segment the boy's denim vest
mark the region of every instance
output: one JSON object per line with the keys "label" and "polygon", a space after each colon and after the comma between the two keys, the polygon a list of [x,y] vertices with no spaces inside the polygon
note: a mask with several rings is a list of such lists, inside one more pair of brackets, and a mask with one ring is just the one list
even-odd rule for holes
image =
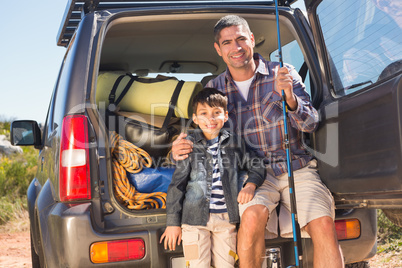
{"label": "boy's denim vest", "polygon": [[[187,159],[177,162],[176,170],[173,176],[172,182],[169,187],[167,198],[167,226],[180,226],[181,224],[198,225],[206,226],[209,216],[209,209],[212,187],[212,174],[213,170],[212,161],[212,155],[207,152],[207,143],[200,129],[196,129],[194,132],[188,135],[188,139],[193,142],[193,150]],[[262,184],[265,178],[265,168],[263,164],[251,159],[246,152],[244,142],[235,135],[231,134],[225,130],[221,130],[219,141],[218,156],[218,162],[227,209],[230,223],[236,224],[240,222],[237,198],[240,187],[241,189],[239,173],[242,169],[248,171],[248,177],[245,183],[252,182],[259,186]]]}

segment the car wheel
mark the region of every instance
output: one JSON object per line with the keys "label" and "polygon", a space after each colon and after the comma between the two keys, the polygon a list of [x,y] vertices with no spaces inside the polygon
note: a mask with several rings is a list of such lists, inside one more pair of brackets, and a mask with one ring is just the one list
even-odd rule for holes
{"label": "car wheel", "polygon": [[345,265],[345,268],[370,268],[370,266],[368,262],[364,261],[361,262],[348,264]]}
{"label": "car wheel", "polygon": [[384,209],[382,210],[389,220],[394,224],[400,227],[402,227],[402,209]]}
{"label": "car wheel", "polygon": [[31,256],[32,264],[32,268],[38,268],[42,267],[40,265],[40,261],[39,257],[36,253],[34,248],[32,236],[32,230],[31,233],[30,237],[31,247]]}

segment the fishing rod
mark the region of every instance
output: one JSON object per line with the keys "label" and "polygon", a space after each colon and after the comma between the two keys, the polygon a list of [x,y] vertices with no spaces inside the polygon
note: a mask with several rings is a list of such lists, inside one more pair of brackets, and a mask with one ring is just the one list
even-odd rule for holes
{"label": "fishing rod", "polygon": [[[291,267],[302,268],[302,253],[301,238],[300,227],[298,221],[295,191],[293,171],[292,164],[292,160],[288,130],[288,108],[286,104],[286,100],[283,88],[281,91],[284,122],[284,130],[285,138],[284,143],[286,150],[287,164],[288,178],[290,199],[291,215],[292,219],[293,239],[295,258],[295,266],[289,266]],[[282,51],[281,47],[280,32],[279,21],[278,4],[278,0],[275,0],[276,23],[277,29],[278,48],[278,52],[280,67],[283,67]]]}

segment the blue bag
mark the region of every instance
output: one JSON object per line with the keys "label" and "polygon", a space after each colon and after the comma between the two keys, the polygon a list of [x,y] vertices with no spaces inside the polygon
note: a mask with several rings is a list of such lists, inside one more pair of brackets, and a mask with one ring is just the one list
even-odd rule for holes
{"label": "blue bag", "polygon": [[167,190],[172,178],[175,168],[158,167],[160,168],[144,168],[141,172],[137,173],[131,173],[127,172],[127,177],[131,184],[135,187],[138,192],[145,193],[162,192],[167,193]]}

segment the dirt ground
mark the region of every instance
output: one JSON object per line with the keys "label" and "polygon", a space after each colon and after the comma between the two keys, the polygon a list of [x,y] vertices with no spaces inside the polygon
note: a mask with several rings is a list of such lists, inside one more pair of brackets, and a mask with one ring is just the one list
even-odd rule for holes
{"label": "dirt ground", "polygon": [[[0,233],[0,268],[28,268],[32,267],[31,263],[29,231],[24,231],[22,232]],[[378,254],[370,260],[370,266],[373,268],[402,268],[402,256],[397,253],[381,253],[383,254]]]}
{"label": "dirt ground", "polygon": [[0,267],[3,268],[10,267],[21,268],[32,267],[31,262],[30,241],[29,234],[29,230],[24,232],[8,233],[0,233]]}
{"label": "dirt ground", "polygon": [[386,252],[375,255],[372,259],[371,258],[369,263],[371,268],[402,268],[402,258],[401,253],[394,252],[384,253]]}

